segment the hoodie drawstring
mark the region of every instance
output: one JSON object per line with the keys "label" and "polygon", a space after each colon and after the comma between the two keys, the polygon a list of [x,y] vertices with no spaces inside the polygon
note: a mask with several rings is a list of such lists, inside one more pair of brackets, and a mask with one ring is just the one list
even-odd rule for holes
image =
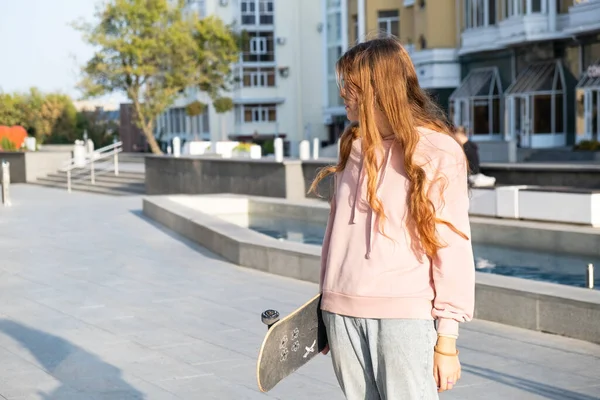
{"label": "hoodie drawstring", "polygon": [[[361,197],[361,193],[363,176],[363,167],[364,159],[362,156],[361,158],[358,175],[358,181],[355,192],[351,215],[350,223],[355,224],[355,215],[358,202]],[[370,256],[373,245],[374,238],[372,232],[374,228],[375,219],[373,215],[373,211],[371,207],[367,207],[368,209],[367,223],[369,227],[367,231],[367,246],[365,258],[370,260]],[[381,188],[386,172],[389,167],[393,146],[393,142],[386,152],[377,189],[377,194],[379,194],[379,189]]]}

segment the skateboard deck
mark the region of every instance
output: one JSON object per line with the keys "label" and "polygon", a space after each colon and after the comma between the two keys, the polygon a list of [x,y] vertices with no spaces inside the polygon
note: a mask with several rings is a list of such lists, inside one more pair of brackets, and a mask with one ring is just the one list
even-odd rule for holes
{"label": "skateboard deck", "polygon": [[321,314],[320,305],[321,294],[319,294],[290,314],[278,321],[279,313],[274,310],[266,310],[262,315],[263,322],[269,326],[258,356],[257,367],[257,376],[258,386],[261,392],[267,392],[273,388],[282,380],[297,370],[321,352],[327,344],[327,337]]}

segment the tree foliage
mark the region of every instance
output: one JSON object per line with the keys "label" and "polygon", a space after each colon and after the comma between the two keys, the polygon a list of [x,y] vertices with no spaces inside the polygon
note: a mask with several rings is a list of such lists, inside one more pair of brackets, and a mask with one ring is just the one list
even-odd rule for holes
{"label": "tree foliage", "polygon": [[220,98],[222,92],[228,89],[232,65],[238,58],[238,40],[232,28],[215,17],[200,19],[194,14],[184,12],[184,0],[111,0],[98,10],[96,24],[75,25],[83,33],[86,41],[98,49],[83,69],[84,79],[80,84],[87,96],[95,96],[113,92],[123,92],[133,104],[136,123],[144,133],[153,152],[161,152],[153,135],[155,120],[186,88],[197,87],[213,99]]}
{"label": "tree foliage", "polygon": [[74,136],[75,130],[76,110],[69,96],[58,93],[45,94],[35,88],[31,88],[28,93],[0,93],[0,125],[11,126],[21,126],[25,128],[29,135],[36,137],[38,143],[46,142],[55,134]]}

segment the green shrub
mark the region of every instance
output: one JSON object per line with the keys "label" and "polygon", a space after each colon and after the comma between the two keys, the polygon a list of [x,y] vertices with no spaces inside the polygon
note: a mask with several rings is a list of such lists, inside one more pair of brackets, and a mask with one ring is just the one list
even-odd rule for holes
{"label": "green shrub", "polygon": [[262,145],[262,154],[266,155],[275,153],[274,152],[274,140],[272,139],[268,139],[270,140],[266,140]]}
{"label": "green shrub", "polygon": [[252,143],[239,143],[234,149],[234,150],[242,152],[249,152],[252,145]]}
{"label": "green shrub", "polygon": [[600,142],[596,140],[586,140],[581,142],[574,147],[575,150],[588,151],[600,151]]}
{"label": "green shrub", "polygon": [[0,142],[0,148],[4,151],[16,151],[17,149],[14,143],[6,137],[2,137],[1,141]]}

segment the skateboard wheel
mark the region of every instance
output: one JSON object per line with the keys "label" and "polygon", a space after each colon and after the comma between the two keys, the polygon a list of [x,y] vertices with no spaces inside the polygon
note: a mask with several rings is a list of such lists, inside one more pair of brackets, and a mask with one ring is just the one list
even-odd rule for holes
{"label": "skateboard wheel", "polygon": [[275,310],[265,310],[261,315],[261,319],[263,323],[269,326],[273,325],[275,323],[279,320],[280,316],[279,312]]}

